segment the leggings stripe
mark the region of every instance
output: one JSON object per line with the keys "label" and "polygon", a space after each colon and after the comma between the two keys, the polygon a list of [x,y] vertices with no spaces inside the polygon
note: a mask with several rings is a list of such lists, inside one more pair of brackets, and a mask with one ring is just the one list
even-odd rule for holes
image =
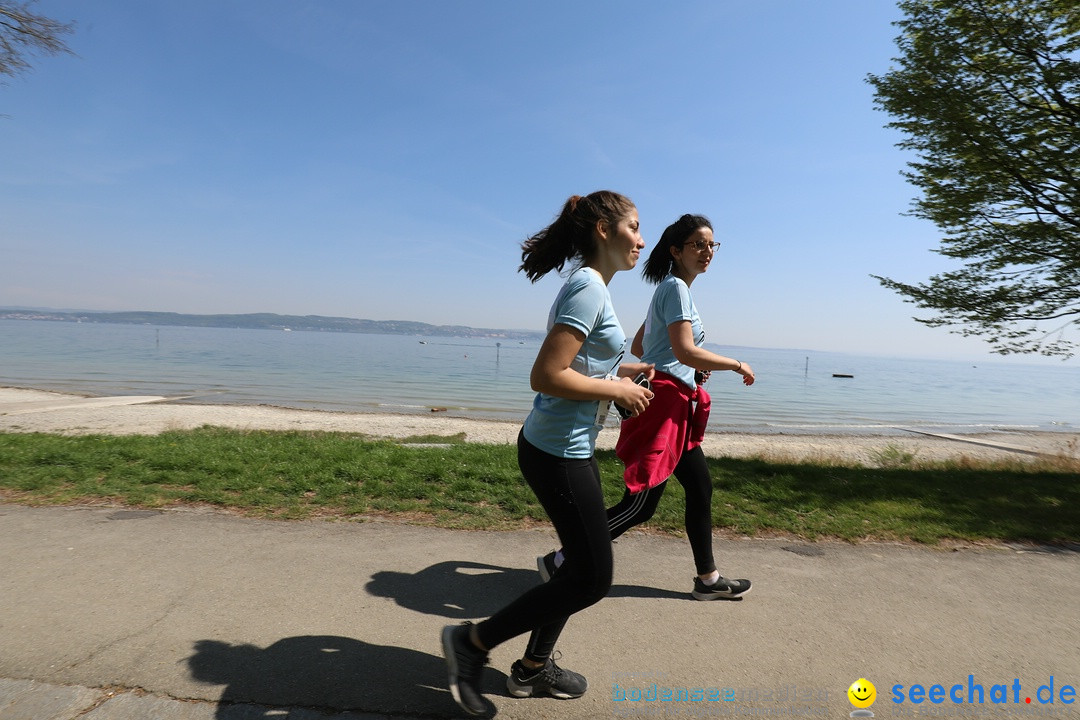
{"label": "leggings stripe", "polygon": [[[649,495],[657,488],[648,488],[640,492],[629,496],[630,502],[620,512],[618,508],[624,504],[620,503],[611,509],[617,511],[616,515],[608,516],[608,527],[613,539],[641,521],[637,516],[648,503]],[[657,487],[663,492],[663,485]]]}

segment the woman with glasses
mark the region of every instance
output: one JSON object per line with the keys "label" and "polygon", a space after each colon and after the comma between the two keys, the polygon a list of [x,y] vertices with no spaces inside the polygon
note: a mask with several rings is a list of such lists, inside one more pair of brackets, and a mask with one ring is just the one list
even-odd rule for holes
{"label": "woman with glasses", "polygon": [[[756,376],[748,364],[704,349],[705,333],[689,288],[698,277],[706,272],[718,247],[710,221],[705,216],[685,214],[666,229],[647,259],[642,275],[656,287],[643,325],[636,334],[630,350],[647,364],[656,366],[651,388],[655,394],[647,412],[623,421],[616,452],[625,465],[624,480],[626,489],[620,502],[606,512],[611,539],[652,517],[672,473],[686,491],[685,527],[696,565],[692,596],[699,600],[740,597],[750,590],[750,580],[725,578],[718,572],[712,553],[712,479],[700,445],[708,421],[710,398],[703,385],[713,370],[731,370],[742,376],[743,385],[753,385]],[[540,574],[547,580],[561,565],[564,549],[537,559]]]}
{"label": "woman with glasses", "polygon": [[525,632],[532,633],[522,658],[514,663],[507,681],[508,692],[520,698],[543,693],[558,698],[580,698],[587,686],[584,676],[556,666],[551,654],[568,617],[605,597],[611,584],[613,569],[612,549],[595,451],[596,439],[612,400],[635,416],[647,408],[653,393],[629,379],[641,373],[652,375],[652,368],[644,363],[623,363],[626,338],[612,306],[608,285],[615,273],[634,268],[644,244],[640,234],[637,210],[629,199],[607,190],[569,198],[555,222],[523,242],[521,269],[533,283],[568,262],[578,265],[568,276],[549,313],[547,334],[531,371],[531,385],[538,395],[518,437],[518,461],[521,472],[548,514],[565,549],[566,562],[550,581],[530,590],[482,623],[444,627],[442,641],[448,665],[450,690],[456,702],[470,714],[482,714],[490,709],[480,692],[481,671],[490,649]]}

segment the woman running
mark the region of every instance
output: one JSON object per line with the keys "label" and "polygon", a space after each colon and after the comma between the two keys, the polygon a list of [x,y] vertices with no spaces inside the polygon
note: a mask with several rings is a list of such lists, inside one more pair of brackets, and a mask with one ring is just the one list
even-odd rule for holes
{"label": "woman running", "polygon": [[554,223],[523,242],[521,269],[533,283],[569,261],[576,264],[557,296],[549,314],[547,334],[531,371],[531,386],[538,394],[518,438],[518,461],[521,472],[549,516],[563,546],[565,563],[550,581],[531,589],[482,623],[444,627],[441,638],[448,665],[449,687],[456,702],[471,715],[485,713],[490,709],[480,690],[481,671],[490,650],[521,633],[531,632],[523,657],[513,663],[506,687],[516,698],[545,693],[558,698],[580,698],[588,684],[582,675],[558,667],[552,658],[553,648],[569,616],[601,600],[611,587],[613,568],[612,548],[598,466],[594,456],[596,439],[612,400],[636,416],[647,408],[653,393],[629,379],[643,372],[650,377],[653,369],[645,363],[622,363],[626,339],[613,308],[607,286],[616,272],[634,268],[643,247],[637,211],[630,199],[606,190],[584,196],[571,196]]}

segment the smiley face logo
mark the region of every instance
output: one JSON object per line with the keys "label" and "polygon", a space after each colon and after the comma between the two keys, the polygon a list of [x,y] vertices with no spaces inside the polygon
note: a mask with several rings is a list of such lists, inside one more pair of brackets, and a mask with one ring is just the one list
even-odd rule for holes
{"label": "smiley face logo", "polygon": [[871,706],[876,699],[876,688],[872,683],[864,678],[860,678],[849,686],[847,693],[849,700],[854,707],[859,708],[867,708]]}

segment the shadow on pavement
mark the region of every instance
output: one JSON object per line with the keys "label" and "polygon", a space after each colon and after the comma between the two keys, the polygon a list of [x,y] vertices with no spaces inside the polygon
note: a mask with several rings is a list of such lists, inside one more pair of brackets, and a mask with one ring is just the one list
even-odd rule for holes
{"label": "shadow on pavement", "polygon": [[[340,636],[296,636],[282,639],[265,648],[210,639],[197,641],[187,664],[194,680],[224,686],[216,717],[220,720],[255,720],[281,716],[281,707],[301,707],[332,711],[348,710],[393,715],[456,716],[460,713],[446,688],[446,666],[443,657],[394,646],[378,645]],[[535,571],[464,561],[439,562],[415,573],[376,572],[365,588],[373,595],[392,599],[400,606],[413,611],[455,619],[486,618],[541,581]],[[688,599],[688,594],[638,586],[614,585],[608,597]],[[484,672],[483,688],[484,694],[505,695],[506,674],[488,666]]]}
{"label": "shadow on pavement", "polygon": [[[216,717],[223,720],[281,717],[281,707],[301,707],[325,710],[349,710],[393,715],[456,716],[460,714],[446,687],[446,666],[443,658],[398,647],[376,645],[340,636],[296,636],[282,639],[265,648],[246,644],[235,645],[217,640],[201,640],[195,643],[194,654],[187,659],[192,678],[207,683],[225,685]],[[484,670],[484,693],[500,694],[505,692],[506,675],[489,667]],[[237,707],[236,703],[269,706],[264,708]]]}

